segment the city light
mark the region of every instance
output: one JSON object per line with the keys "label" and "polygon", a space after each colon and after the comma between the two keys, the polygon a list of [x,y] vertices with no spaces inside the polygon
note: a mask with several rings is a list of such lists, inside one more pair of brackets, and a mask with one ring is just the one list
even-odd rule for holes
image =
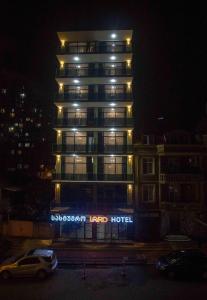
{"label": "city light", "polygon": [[77,56],[76,56],[72,59],[75,61],[79,61],[81,59]]}
{"label": "city light", "polygon": [[76,103],[73,103],[72,106],[74,107],[78,107],[80,105]]}
{"label": "city light", "polygon": [[111,79],[110,82],[112,83],[114,83],[118,80],[114,79]]}
{"label": "city light", "polygon": [[117,104],[113,103],[108,104],[111,106],[117,106],[115,105]]}
{"label": "city light", "polygon": [[73,82],[75,83],[79,83],[81,82],[77,79],[74,79]]}
{"label": "city light", "polygon": [[112,33],[111,35],[111,39],[112,37],[113,39],[117,37],[118,36],[114,33]]}
{"label": "city light", "polygon": [[116,56],[112,56],[111,55],[110,60],[116,60]]}
{"label": "city light", "polygon": [[73,131],[77,131],[77,128],[72,128],[71,130]]}

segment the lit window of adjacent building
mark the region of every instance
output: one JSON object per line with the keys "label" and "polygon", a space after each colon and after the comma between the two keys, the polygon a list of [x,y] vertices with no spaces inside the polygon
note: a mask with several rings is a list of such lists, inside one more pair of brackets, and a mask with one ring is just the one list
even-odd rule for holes
{"label": "lit window of adjacent building", "polygon": [[29,133],[27,132],[26,131],[25,136],[29,136]]}
{"label": "lit window of adjacent building", "polygon": [[40,167],[40,169],[44,169],[44,164],[41,164]]}
{"label": "lit window of adjacent building", "polygon": [[5,108],[1,108],[0,111],[2,114],[5,113]]}
{"label": "lit window of adjacent building", "polygon": [[22,164],[17,164],[17,169],[22,169]]}
{"label": "lit window of adjacent building", "polygon": [[142,187],[142,201],[145,202],[154,202],[155,200],[155,185],[151,184],[143,184]]}
{"label": "lit window of adjacent building", "polygon": [[25,164],[24,167],[24,169],[28,169],[29,168],[29,164]]}
{"label": "lit window of adjacent building", "polygon": [[155,170],[154,169],[154,158],[152,157],[144,157],[146,158],[142,158],[142,174],[154,174]]}
{"label": "lit window of adjacent building", "polygon": [[26,121],[30,121],[30,118],[28,117],[27,116]]}
{"label": "lit window of adjacent building", "polygon": [[30,143],[25,143],[25,147],[27,148],[30,147]]}
{"label": "lit window of adjacent building", "polygon": [[37,128],[38,126],[38,128],[42,126],[42,124],[41,123],[37,123],[36,126]]}
{"label": "lit window of adjacent building", "polygon": [[9,132],[13,132],[14,131],[14,127],[9,127],[8,131],[9,129]]}
{"label": "lit window of adjacent building", "polygon": [[15,154],[15,150],[13,148],[10,153],[13,155]]}
{"label": "lit window of adjacent building", "polygon": [[7,91],[4,87],[1,91],[2,94],[6,94],[7,92]]}
{"label": "lit window of adjacent building", "polygon": [[22,147],[22,143],[18,143],[18,147],[21,148]]}
{"label": "lit window of adjacent building", "polygon": [[18,150],[17,152],[19,156],[20,155],[22,154],[22,150]]}

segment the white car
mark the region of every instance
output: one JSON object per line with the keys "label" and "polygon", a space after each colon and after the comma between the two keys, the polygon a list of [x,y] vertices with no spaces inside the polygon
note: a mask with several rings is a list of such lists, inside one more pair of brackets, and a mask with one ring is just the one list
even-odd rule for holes
{"label": "white car", "polygon": [[0,276],[4,279],[8,279],[12,277],[31,277],[33,276],[42,279],[46,278],[50,273],[54,272],[57,267],[58,262],[53,250],[43,249],[33,249],[28,252],[24,255],[16,258],[12,257],[4,261],[0,266]]}

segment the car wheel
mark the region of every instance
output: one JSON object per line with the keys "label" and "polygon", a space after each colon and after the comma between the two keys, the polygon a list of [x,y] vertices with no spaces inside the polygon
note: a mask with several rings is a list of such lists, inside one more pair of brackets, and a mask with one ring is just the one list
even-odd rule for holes
{"label": "car wheel", "polygon": [[37,278],[42,280],[46,278],[47,276],[47,275],[46,271],[43,270],[39,270],[36,275]]}
{"label": "car wheel", "polygon": [[175,277],[175,272],[173,271],[168,271],[167,275],[169,279],[174,279]]}
{"label": "car wheel", "polygon": [[8,271],[4,271],[1,273],[1,277],[5,280],[7,280],[11,278],[11,273]]}

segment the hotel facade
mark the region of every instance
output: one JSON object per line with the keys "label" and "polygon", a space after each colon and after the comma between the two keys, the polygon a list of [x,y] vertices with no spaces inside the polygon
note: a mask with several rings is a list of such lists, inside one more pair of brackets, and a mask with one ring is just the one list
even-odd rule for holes
{"label": "hotel facade", "polygon": [[55,99],[56,117],[54,127],[56,134],[56,143],[53,147],[53,153],[56,158],[55,173],[53,177],[54,191],[54,201],[51,208],[51,222],[55,229],[56,237],[81,240],[130,240],[134,238],[133,168],[133,156],[132,139],[133,127],[132,108],[133,104],[132,87],[132,30],[127,30],[90,31],[60,32],[58,34],[60,44],[57,56],[58,65],[56,76],[58,91]]}

